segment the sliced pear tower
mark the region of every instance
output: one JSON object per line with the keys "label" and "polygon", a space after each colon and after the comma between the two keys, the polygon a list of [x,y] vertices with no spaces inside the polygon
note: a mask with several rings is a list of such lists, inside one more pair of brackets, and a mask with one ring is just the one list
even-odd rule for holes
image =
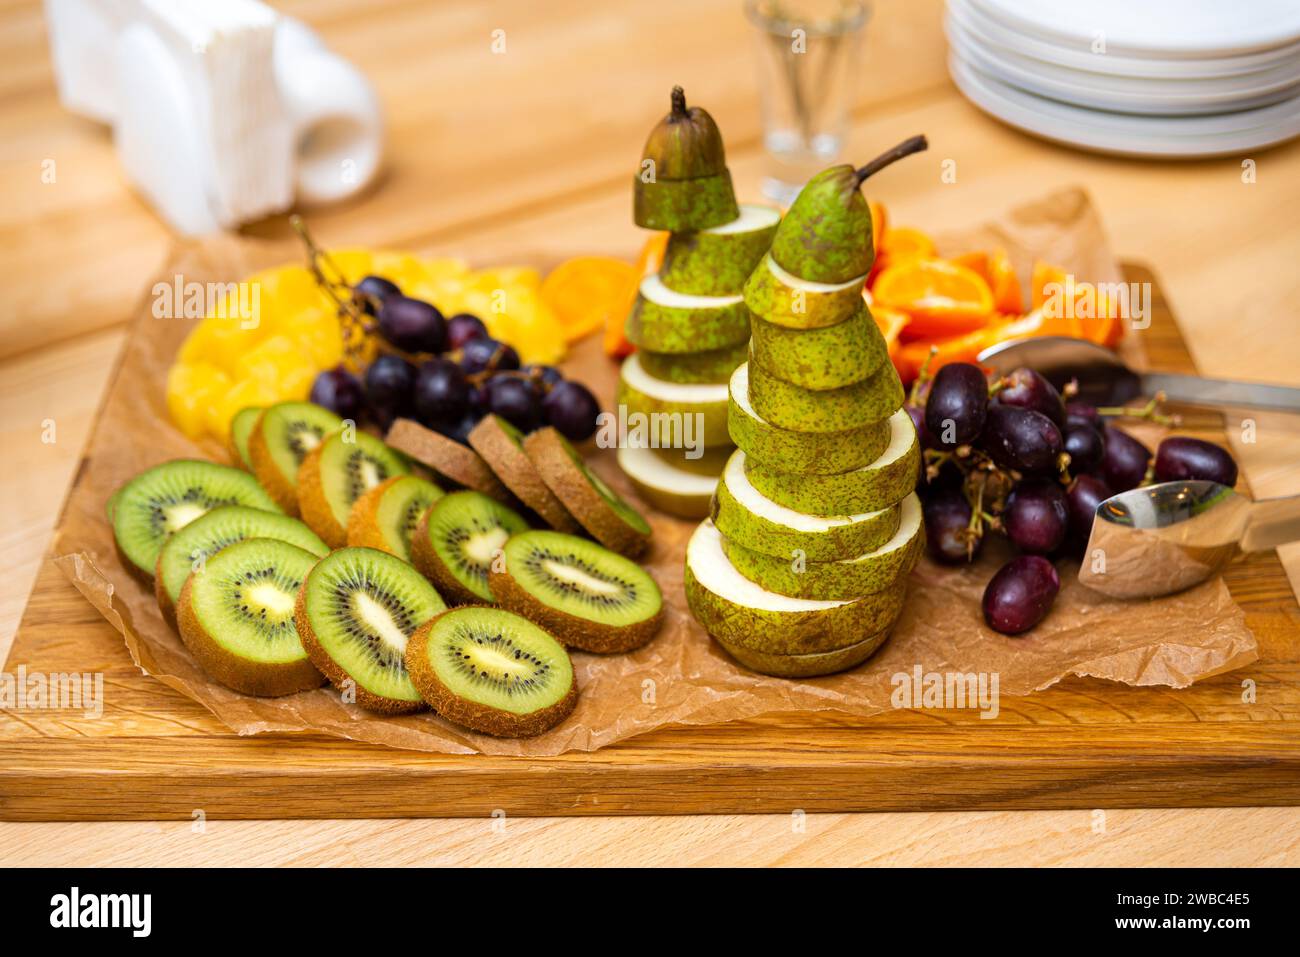
{"label": "sliced pear tower", "polygon": [[700,107],[687,107],[683,90],[673,88],[670,111],[650,133],[635,181],[634,214],[638,226],[670,232],[661,268],[644,279],[626,323],[627,338],[639,349],[623,363],[617,401],[628,413],[629,437],[619,450],[619,463],[643,498],[661,510],[689,519],[707,516],[714,489],[733,445],[728,431],[728,382],[733,371],[748,359],[751,318],[742,294],[747,280],[772,243],[781,215],[771,206],[736,203],[720,134],[711,116]]}
{"label": "sliced pear tower", "polygon": [[904,607],[907,579],[925,544],[921,508],[914,490],[920,462],[919,439],[903,404],[903,389],[862,293],[874,256],[870,213],[859,187],[868,176],[896,160],[927,147],[925,138],[916,136],[858,170],[846,165],[828,168],[807,183],[777,229],[770,248],[747,279],[742,294],[752,321],[748,361],[734,370],[729,381],[728,428],[736,447],[724,466],[708,518],[697,528],[686,550],[685,589],[690,609],[713,638],[741,665],[763,673],[794,678],[828,674],[858,665],[883,645]]}

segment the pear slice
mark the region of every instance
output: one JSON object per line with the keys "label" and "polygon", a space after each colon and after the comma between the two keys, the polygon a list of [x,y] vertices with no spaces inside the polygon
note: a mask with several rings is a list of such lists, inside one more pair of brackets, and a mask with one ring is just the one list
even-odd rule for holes
{"label": "pear slice", "polygon": [[738,663],[750,670],[775,677],[788,678],[807,678],[834,674],[855,667],[863,662],[878,650],[888,638],[888,631],[872,635],[848,647],[826,652],[795,655],[774,654],[755,650],[720,639],[715,639]]}
{"label": "pear slice", "polygon": [[883,366],[865,380],[842,388],[818,391],[802,388],[774,377],[754,362],[752,356],[749,364],[749,395],[753,408],[762,418],[779,427],[799,432],[839,432],[863,427],[887,418],[903,404],[904,395],[899,377],[891,362]]}
{"label": "pear slice", "polygon": [[920,501],[914,492],[901,502],[899,526],[891,539],[875,548],[850,558],[826,562],[806,560],[799,555],[776,557],[749,549],[730,539],[723,540],[723,549],[732,565],[744,576],[767,590],[792,597],[828,600],[848,600],[890,591],[902,591],[903,580],[916,564],[925,540]]}
{"label": "pear slice", "polygon": [[747,361],[750,342],[746,340],[736,345],[714,350],[688,353],[661,353],[640,350],[642,368],[651,376],[665,381],[681,383],[718,383],[727,382],[736,368]]}
{"label": "pear slice", "polygon": [[665,287],[680,293],[707,296],[727,296],[741,293],[751,272],[768,250],[780,220],[780,211],[774,207],[755,204],[741,204],[739,218],[724,225],[694,232],[681,232],[670,235],[659,275]]}
{"label": "pear slice", "polygon": [[738,449],[729,460],[718,485],[711,517],[723,535],[749,550],[771,556],[782,562],[789,562],[801,556],[807,562],[830,562],[861,555],[888,541],[897,531],[901,518],[901,506],[895,505],[872,512],[829,516],[803,513],[785,507],[764,496],[751,483],[745,473],[746,454]]}
{"label": "pear slice", "polygon": [[617,402],[626,409],[629,433],[643,427],[648,441],[628,443],[672,448],[731,445],[727,425],[728,388],[726,384],[686,384],[669,382],[649,376],[641,366],[639,354],[633,354],[626,359],[621,370]]}
{"label": "pear slice", "polygon": [[739,214],[730,173],[725,168],[721,173],[689,179],[671,179],[659,178],[649,182],[643,181],[640,170],[634,177],[634,218],[637,225],[649,229],[675,232],[698,230],[720,226],[735,220]]}
{"label": "pear slice", "polygon": [[[684,518],[703,518],[709,514],[711,501],[722,467],[715,465],[716,470],[712,475],[685,467],[688,460],[682,459],[680,464],[668,456],[681,457],[681,452],[625,446],[619,449],[617,455],[618,463],[643,499],[662,511]],[[716,461],[716,456],[708,456]]]}
{"label": "pear slice", "polygon": [[739,344],[749,338],[749,313],[740,294],[721,297],[685,295],[667,288],[657,275],[652,274],[641,281],[638,294],[626,323],[626,333],[629,340],[638,347],[660,353],[688,353],[720,349]]}
{"label": "pear slice", "polygon": [[914,490],[919,474],[921,455],[920,442],[907,410],[901,409],[887,419],[891,441],[878,458],[866,466],[836,475],[807,475],[786,473],[770,468],[756,457],[746,459],[746,475],[755,488],[774,502],[794,510],[816,514],[842,514],[872,511],[897,503]]}
{"label": "pear slice", "polygon": [[834,326],[805,330],[795,330],[773,324],[757,316],[751,322],[753,356],[755,364],[777,378],[806,389],[818,391],[842,388],[865,380],[889,361],[888,347],[865,303],[859,299],[857,310],[851,318]]}
{"label": "pear slice", "polygon": [[866,272],[845,282],[830,284],[804,280],[788,272],[768,253],[750,275],[744,287],[744,298],[751,311],[771,323],[794,329],[813,329],[831,326],[849,320],[862,300],[862,293],[867,277]]}
{"label": "pear slice", "polygon": [[773,426],[755,412],[749,398],[749,367],[745,363],[736,369],[730,380],[730,403],[728,411],[728,427],[732,441],[750,457],[786,474],[825,475],[847,472],[871,463],[886,449],[892,436],[888,418],[854,430],[822,433],[798,432]]}
{"label": "pear slice", "polygon": [[[769,592],[738,573],[723,551],[723,537],[713,522],[706,520],[698,526],[687,545],[683,588],[691,611],[707,632],[746,665],[771,674],[784,667],[791,674],[823,673],[860,662],[880,645],[900,613],[906,597],[902,589],[854,601],[800,599]],[[767,656],[799,657],[827,655],[811,670],[799,667],[815,663],[766,661]],[[836,656],[849,664],[832,660]],[[869,650],[860,647],[871,642]]]}

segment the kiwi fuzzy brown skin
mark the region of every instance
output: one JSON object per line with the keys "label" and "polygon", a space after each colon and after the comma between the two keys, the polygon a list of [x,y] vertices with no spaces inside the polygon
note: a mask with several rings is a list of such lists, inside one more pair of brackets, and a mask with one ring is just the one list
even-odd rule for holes
{"label": "kiwi fuzzy brown skin", "polygon": [[553,529],[572,534],[581,534],[582,527],[547,486],[522,448],[508,435],[495,415],[488,414],[469,432],[468,439],[470,444],[515,496]]}
{"label": "kiwi fuzzy brown skin", "polygon": [[483,493],[513,507],[518,507],[518,501],[477,452],[412,420],[399,418],[391,426],[384,440],[390,447],[407,455],[425,465],[444,478],[462,487]]}
{"label": "kiwi fuzzy brown skin", "polygon": [[339,666],[320,643],[312,628],[305,604],[307,581],[305,579],[295,602],[295,622],[298,636],[312,664],[341,692],[352,689],[357,704],[368,710],[384,714],[395,715],[415,713],[424,710],[427,705],[422,701],[404,701],[378,696],[369,691]]}
{"label": "kiwi fuzzy brown skin", "polygon": [[528,435],[524,442],[524,450],[546,484],[567,509],[599,543],[630,558],[637,558],[647,550],[650,537],[637,531],[621,518],[571,459],[558,432],[553,427],[544,427]]}
{"label": "kiwi fuzzy brown skin", "polygon": [[[194,612],[190,601],[192,576],[182,588],[175,619],[182,641],[206,674],[218,683],[243,694],[259,697],[278,697],[318,688],[325,682],[325,677],[309,659],[290,663],[256,665],[256,673],[249,670],[249,663],[226,651],[207,631]],[[160,606],[166,596],[161,590]]]}
{"label": "kiwi fuzzy brown skin", "polygon": [[300,516],[296,490],[286,481],[274,463],[263,429],[265,410],[255,424],[249,438],[249,455],[254,476],[276,503],[288,514],[294,517]]}
{"label": "kiwi fuzzy brown skin", "polygon": [[162,568],[162,556],[161,551],[156,565],[153,580],[154,593],[161,613],[165,621],[175,630],[179,630],[179,626],[176,607],[172,602],[163,581]]}
{"label": "kiwi fuzzy brown skin", "polygon": [[483,604],[482,597],[475,594],[458,581],[438,555],[430,539],[428,531],[428,522],[432,509],[432,505],[422,515],[411,538],[411,563],[426,578],[430,580],[443,598],[453,605]]}
{"label": "kiwi fuzzy brown skin", "polygon": [[650,642],[661,630],[664,614],[663,606],[651,617],[628,626],[616,627],[575,616],[546,605],[523,588],[513,579],[508,570],[498,571],[494,568],[489,573],[489,586],[499,606],[515,613],[539,625],[554,636],[567,647],[598,654],[614,654],[632,651]]}
{"label": "kiwi fuzzy brown skin", "polygon": [[385,491],[396,482],[408,476],[397,475],[389,478],[368,490],[358,497],[351,510],[346,531],[346,545],[350,547],[368,547],[394,554],[377,522],[378,510]]}
{"label": "kiwi fuzzy brown skin", "polygon": [[498,737],[520,738],[536,736],[556,726],[572,712],[577,703],[578,693],[575,679],[564,698],[552,705],[525,715],[517,715],[468,701],[452,693],[439,679],[428,659],[427,649],[431,628],[444,612],[420,627],[409,639],[405,658],[407,671],[413,683],[426,702],[442,717],[454,723],[478,732]]}
{"label": "kiwi fuzzy brown skin", "polygon": [[343,548],[347,543],[347,529],[338,522],[326,498],[322,482],[320,463],[324,443],[322,442],[306,455],[298,471],[296,495],[299,513],[303,521],[332,549]]}

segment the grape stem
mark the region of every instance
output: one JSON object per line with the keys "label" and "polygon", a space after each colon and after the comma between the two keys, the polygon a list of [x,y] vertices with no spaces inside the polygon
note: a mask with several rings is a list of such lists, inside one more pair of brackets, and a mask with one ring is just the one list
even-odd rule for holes
{"label": "grape stem", "polygon": [[932,345],[910,389],[908,403],[913,406],[919,405],[921,393],[923,389],[928,393],[928,385],[933,376],[930,372],[931,362],[939,350],[936,345]]}
{"label": "grape stem", "polygon": [[[346,282],[344,274],[327,252],[317,245],[300,216],[295,214],[290,219],[290,224],[303,242],[308,254],[308,268],[317,284],[334,302],[342,326],[344,351],[357,368],[361,368],[364,338],[374,330],[357,303],[357,291]],[[331,281],[322,266],[328,267],[338,278]],[[379,304],[376,297],[370,296],[372,307],[377,309]],[[347,295],[340,297],[339,290],[345,290]]]}
{"label": "grape stem", "polygon": [[1157,411],[1166,399],[1166,394],[1162,391],[1157,393],[1145,406],[1134,408],[1120,406],[1108,407],[1100,407],[1096,410],[1100,416],[1117,417],[1148,420],[1157,424],[1169,426],[1176,426],[1181,424],[1181,417],[1177,415],[1166,415]]}

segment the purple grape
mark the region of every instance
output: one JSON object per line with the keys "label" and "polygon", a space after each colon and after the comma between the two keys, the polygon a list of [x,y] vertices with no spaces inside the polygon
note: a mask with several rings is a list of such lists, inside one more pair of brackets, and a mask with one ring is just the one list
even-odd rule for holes
{"label": "purple grape", "polygon": [[471,384],[469,392],[468,405],[470,412],[481,416],[486,414],[489,410],[489,396],[486,384],[475,385]]}
{"label": "purple grape", "polygon": [[436,430],[445,436],[464,445],[468,445],[468,435],[481,419],[483,415],[470,410],[454,421],[443,423],[436,427]]}
{"label": "purple grape", "polygon": [[978,366],[968,363],[952,363],[942,367],[934,378],[925,408],[924,425],[936,448],[950,449],[972,442],[979,436],[984,425],[988,407],[988,386],[983,372]]}
{"label": "purple grape", "polygon": [[996,404],[989,408],[980,444],[998,464],[1004,467],[1030,473],[1055,471],[1064,446],[1061,434],[1055,424],[1044,414],[1015,406]]}
{"label": "purple grape", "polygon": [[1005,377],[1005,386],[997,391],[994,401],[1000,404],[1033,410],[1046,415],[1059,429],[1065,425],[1066,410],[1060,393],[1044,376],[1027,367],[1019,367]]}
{"label": "purple grape", "polygon": [[1152,456],[1150,450],[1136,439],[1114,426],[1106,426],[1104,430],[1104,450],[1102,476],[1114,494],[1137,487],[1144,480],[1147,468]]}
{"label": "purple grape", "polygon": [[990,580],[983,595],[982,608],[986,623],[994,630],[1007,635],[1018,635],[1036,626],[1048,613],[1060,588],[1060,580],[1056,570],[1050,561],[1038,555],[1021,555],[1008,562]]}
{"label": "purple grape", "polygon": [[937,561],[947,564],[965,563],[973,559],[979,552],[983,544],[983,536],[974,540],[973,548],[968,555],[968,532],[973,510],[959,487],[947,487],[930,494],[922,501],[926,540],[930,553]]}
{"label": "purple grape", "polygon": [[1090,473],[1095,471],[1101,466],[1104,456],[1104,440],[1102,434],[1093,425],[1077,424],[1066,426],[1064,441],[1065,450],[1070,456],[1070,470],[1075,474]]}
{"label": "purple grape", "polygon": [[354,288],[354,298],[362,310],[368,314],[373,315],[377,312],[375,306],[376,301],[381,305],[391,295],[400,295],[400,288],[394,283],[383,277],[375,275],[367,275],[358,282]]}
{"label": "purple grape", "polygon": [[582,384],[572,381],[562,381],[548,392],[541,402],[546,421],[564,436],[574,441],[582,441],[593,435],[597,427],[597,418],[600,412],[599,404],[592,393]]}
{"label": "purple grape", "polygon": [[442,314],[432,304],[399,294],[387,296],[378,314],[379,334],[394,347],[410,353],[438,353],[443,350],[446,339],[446,329]]}
{"label": "purple grape", "polygon": [[381,354],[372,363],[365,375],[365,384],[369,404],[383,425],[391,424],[392,419],[407,412],[410,408],[417,371],[413,365],[399,356],[391,354]]}
{"label": "purple grape", "polygon": [[1114,494],[1102,479],[1089,475],[1079,475],[1072,482],[1066,494],[1069,513],[1070,533],[1081,549],[1089,539],[1098,504]]}
{"label": "purple grape", "polygon": [[477,316],[466,313],[459,313],[447,319],[447,332],[446,347],[449,351],[463,348],[466,343],[474,339],[483,338],[488,338],[488,331],[484,323]]}
{"label": "purple grape", "polygon": [[1154,475],[1155,481],[1204,480],[1216,482],[1231,488],[1237,483],[1238,467],[1230,454],[1223,448],[1212,443],[1189,437],[1178,436],[1164,439],[1156,450]]}
{"label": "purple grape", "polygon": [[427,426],[434,428],[458,421],[468,409],[470,386],[460,368],[449,359],[435,358],[424,363],[418,371],[413,392],[413,403],[418,419]]}
{"label": "purple grape", "polygon": [[469,341],[462,347],[460,363],[462,369],[469,375],[484,371],[511,371],[520,369],[520,361],[518,355],[512,347],[491,338],[476,338]]}
{"label": "purple grape", "polygon": [[1087,402],[1075,400],[1065,404],[1065,427],[1069,428],[1075,425],[1088,425],[1100,430],[1103,426],[1102,417],[1095,406]]}
{"label": "purple grape", "polygon": [[521,371],[530,377],[540,380],[545,389],[549,390],[564,381],[562,373],[556,367],[539,364],[530,364],[522,367]]}
{"label": "purple grape", "polygon": [[1047,554],[1057,549],[1064,540],[1068,529],[1069,515],[1066,495],[1057,482],[1044,479],[1030,479],[1021,482],[1012,490],[1001,517],[1009,538],[1024,552],[1036,554]]}
{"label": "purple grape", "polygon": [[488,381],[486,385],[489,411],[501,417],[523,432],[531,432],[542,424],[542,412],[539,393],[530,381],[519,376],[498,375]]}
{"label": "purple grape", "polygon": [[359,421],[366,407],[366,399],[365,392],[359,379],[341,365],[318,374],[314,381],[309,397],[311,402],[321,406],[344,418]]}

